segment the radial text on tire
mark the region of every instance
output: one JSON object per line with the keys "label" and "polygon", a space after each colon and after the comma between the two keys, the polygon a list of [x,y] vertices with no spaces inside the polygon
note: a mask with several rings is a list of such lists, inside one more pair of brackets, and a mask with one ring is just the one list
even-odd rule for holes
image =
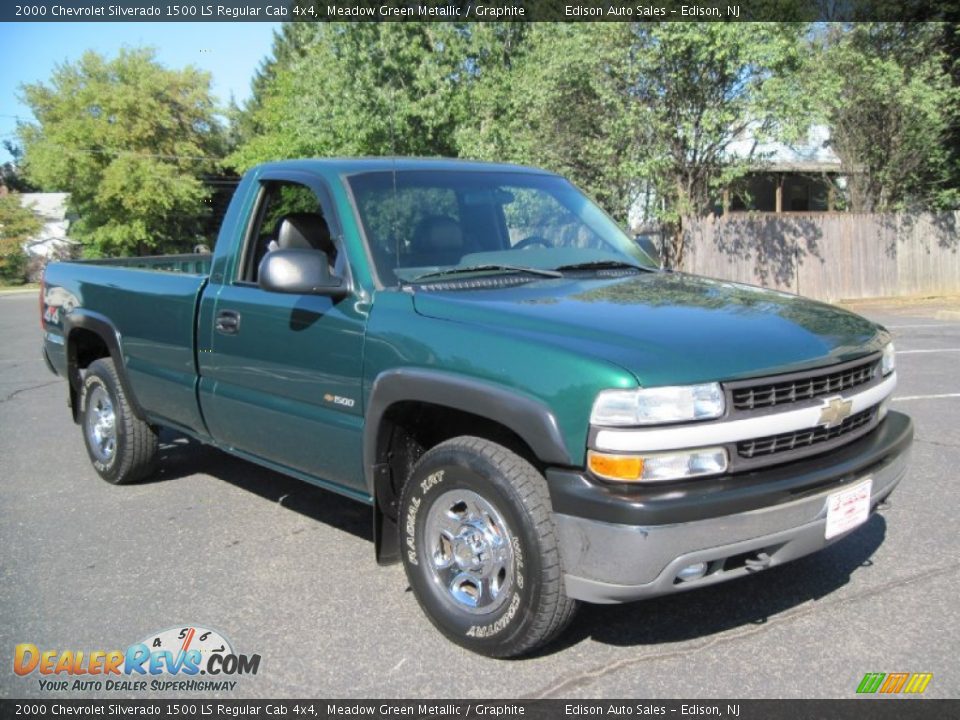
{"label": "radial text on tire", "polygon": [[527,653],[548,643],[570,623],[578,604],[564,593],[562,569],[546,481],[540,472],[524,458],[499,444],[478,437],[462,436],[443,442],[424,454],[405,483],[401,497],[399,530],[403,561],[407,576],[418,602],[434,625],[452,641],[480,654],[496,657],[511,657]]}

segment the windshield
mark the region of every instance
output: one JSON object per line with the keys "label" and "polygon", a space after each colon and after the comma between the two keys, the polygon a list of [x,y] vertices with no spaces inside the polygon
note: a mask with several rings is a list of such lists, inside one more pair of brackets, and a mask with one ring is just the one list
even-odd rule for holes
{"label": "windshield", "polygon": [[525,268],[539,270],[621,263],[655,270],[657,265],[605,213],[562,177],[519,172],[408,170],[361,173],[348,178],[379,280],[386,285],[448,275],[441,271],[516,272]]}

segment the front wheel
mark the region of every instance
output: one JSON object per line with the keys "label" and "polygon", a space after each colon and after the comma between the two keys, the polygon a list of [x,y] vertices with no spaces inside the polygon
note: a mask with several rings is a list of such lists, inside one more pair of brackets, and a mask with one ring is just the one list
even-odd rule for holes
{"label": "front wheel", "polygon": [[153,472],[158,448],[158,438],[155,429],[135,416],[123,391],[113,359],[103,358],[91,363],[85,374],[81,391],[81,419],[87,452],[94,467],[103,479],[113,484],[126,484],[142,479]]}
{"label": "front wheel", "polygon": [[402,554],[407,576],[418,602],[434,625],[452,641],[477,653],[494,657],[511,657],[527,653],[551,641],[570,623],[578,604],[565,595],[559,550],[556,540],[545,478],[528,462],[503,446],[484,439],[464,436],[447,441],[428,451],[417,464],[401,494],[400,523]]}

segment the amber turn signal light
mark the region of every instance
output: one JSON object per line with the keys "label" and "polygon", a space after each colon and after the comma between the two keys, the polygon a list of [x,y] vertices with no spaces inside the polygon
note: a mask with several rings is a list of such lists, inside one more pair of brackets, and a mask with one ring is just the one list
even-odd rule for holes
{"label": "amber turn signal light", "polygon": [[634,455],[615,455],[588,451],[588,467],[596,475],[606,479],[620,481],[636,481],[640,479],[643,473],[644,462],[642,457]]}

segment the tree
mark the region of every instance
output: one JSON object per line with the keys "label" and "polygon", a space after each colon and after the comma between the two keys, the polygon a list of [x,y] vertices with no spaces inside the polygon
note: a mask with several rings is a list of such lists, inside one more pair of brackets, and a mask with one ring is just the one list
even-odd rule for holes
{"label": "tree", "polygon": [[951,154],[951,136],[960,121],[960,89],[951,76],[952,64],[944,51],[945,26],[937,23],[858,23],[851,26],[834,26],[826,36],[825,60],[833,93],[829,108],[832,146],[847,171],[851,210],[863,212],[885,212],[913,207],[928,208],[956,207],[960,196],[954,181],[957,158]]}
{"label": "tree", "polygon": [[[950,76],[953,88],[956,92],[960,93],[960,23],[947,23],[944,28],[944,71]],[[954,113],[947,136],[947,141],[949,152],[948,166],[951,177],[948,183],[949,187],[960,191],[960,113]]]}
{"label": "tree", "polygon": [[[553,26],[538,25],[531,34],[530,47],[510,73],[511,97],[501,121],[510,129],[504,142],[494,140],[504,135],[491,121],[466,134],[480,139],[467,146],[484,155],[503,152],[511,159],[543,165],[568,175],[623,221],[644,186],[657,197],[656,213],[672,230],[672,262],[681,264],[683,253],[682,218],[709,212],[720,189],[751,167],[752,157],[733,157],[730,146],[748,134],[759,143],[772,136],[785,140],[805,129],[814,105],[812,96],[801,88],[807,67],[803,39],[807,26],[801,23],[753,23],[747,31],[736,23],[580,23]],[[473,117],[488,119],[482,112]]]}
{"label": "tree", "polygon": [[18,146],[8,140],[4,140],[3,146],[10,155],[12,159],[0,165],[0,184],[8,190],[18,192],[31,192],[37,189],[24,178],[21,168],[22,156],[22,149]]}
{"label": "tree", "polygon": [[[448,23],[326,23],[310,25],[314,32],[300,35],[298,52],[286,49],[283,62],[278,61],[254,86],[254,95],[242,115],[244,124],[255,131],[240,139],[240,147],[229,157],[232,165],[241,170],[265,160],[318,155],[431,155],[456,153],[452,138],[461,109],[456,86],[461,44],[457,29]],[[287,44],[282,33],[275,40],[275,53]]]}
{"label": "tree", "polygon": [[763,23],[744,28],[733,23],[660,23],[462,23],[323,23],[296,36],[282,32],[275,40],[275,62],[264,67],[244,115],[249,132],[230,159],[240,170],[262,160],[308,155],[369,154],[452,155],[543,166],[570,177],[623,222],[643,191],[654,197],[657,217],[671,228],[673,263],[683,260],[683,218],[711,211],[722,188],[755,166],[758,158],[732,154],[731,147],[747,135],[759,144],[768,139],[789,140],[806,130],[817,106],[817,83],[805,83],[811,74],[805,23]]}
{"label": "tree", "polygon": [[278,75],[289,70],[294,61],[302,57],[315,38],[318,28],[317,24],[304,22],[284,22],[278,31],[274,31],[271,55],[263,60],[251,81],[251,96],[242,109],[231,96],[227,113],[229,138],[228,143],[231,152],[236,151],[239,146],[253,138],[270,132],[272,127],[264,122],[268,117],[262,105],[271,94]]}
{"label": "tree", "polygon": [[112,255],[185,249],[195,244],[209,193],[200,178],[216,170],[222,147],[223,132],[216,118],[208,74],[191,67],[174,71],[161,66],[150,49],[123,49],[113,61],[87,51],[77,63],[58,65],[48,84],[38,83],[22,87],[23,95],[38,122],[19,125],[18,133],[24,149],[23,166],[27,178],[45,189],[70,192],[70,207],[80,218],[70,229],[89,255]]}
{"label": "tree", "polygon": [[673,227],[671,253],[674,264],[681,265],[684,251],[683,217],[706,215],[713,207],[720,191],[762,160],[752,151],[736,156],[730,151],[734,143],[749,137],[758,144],[771,139],[792,140],[806,130],[814,108],[807,80],[803,38],[808,26],[801,23],[753,23],[748,30],[734,23],[664,23],[637,31],[636,49],[625,60],[629,92],[635,95],[635,122],[641,133],[640,175],[649,179],[664,203],[660,218]]}
{"label": "tree", "polygon": [[40,218],[31,210],[22,205],[19,193],[0,194],[0,278],[10,283],[21,283],[25,280],[27,259],[22,247],[23,243],[38,232],[42,226]]}
{"label": "tree", "polygon": [[618,53],[629,44],[629,29],[621,23],[580,23],[556,24],[536,23],[525,38],[514,38],[506,54],[478,79],[467,121],[457,134],[460,154],[494,161],[510,161],[545,167],[570,178],[623,221],[636,197],[637,174],[635,133],[628,123],[629,104],[625,93],[617,92],[616,82],[607,73]]}
{"label": "tree", "polygon": [[513,80],[501,74],[522,46],[528,29],[521,23],[485,23],[387,22],[383,23],[320,23],[303,25],[309,29],[292,33],[285,29],[274,38],[273,58],[264,65],[253,84],[253,96],[239,115],[239,146],[230,156],[231,165],[242,170],[265,160],[318,155],[387,155],[462,156],[465,146],[462,135],[472,114],[482,112],[489,117],[498,101],[485,79]]}

